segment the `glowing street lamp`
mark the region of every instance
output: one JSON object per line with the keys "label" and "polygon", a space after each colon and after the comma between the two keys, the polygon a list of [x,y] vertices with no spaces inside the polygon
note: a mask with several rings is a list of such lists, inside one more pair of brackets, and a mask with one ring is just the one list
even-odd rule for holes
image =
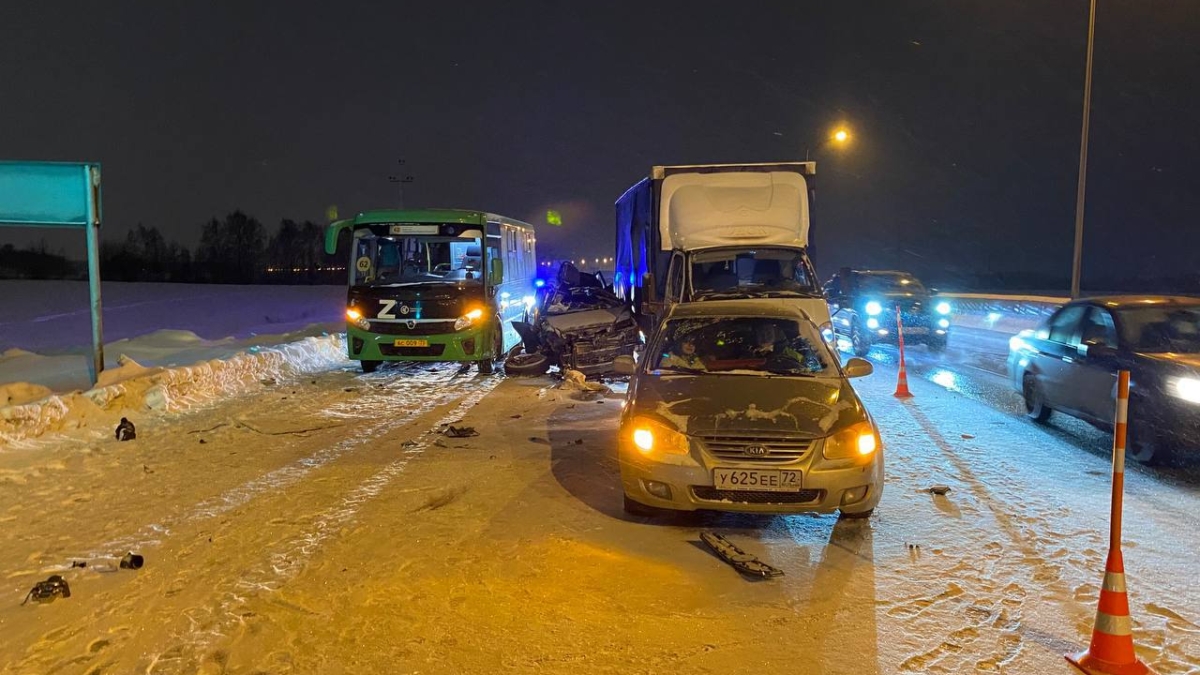
{"label": "glowing street lamp", "polygon": [[846,145],[849,141],[851,137],[849,130],[844,127],[837,127],[832,134],[832,140],[838,145]]}

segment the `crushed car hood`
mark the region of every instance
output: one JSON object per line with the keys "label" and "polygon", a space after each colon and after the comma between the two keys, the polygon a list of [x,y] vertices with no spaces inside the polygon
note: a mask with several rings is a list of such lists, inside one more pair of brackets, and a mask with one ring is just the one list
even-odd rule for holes
{"label": "crushed car hood", "polygon": [[709,375],[665,376],[642,375],[639,379],[633,413],[657,416],[671,423],[683,432],[693,435],[723,432],[767,432],[792,434],[812,438],[827,436],[838,428],[866,419],[866,413],[849,384],[842,379],[740,375]]}
{"label": "crushed car hood", "polygon": [[563,334],[585,330],[608,327],[631,317],[625,308],[604,308],[566,313],[546,316],[545,323],[554,330]]}

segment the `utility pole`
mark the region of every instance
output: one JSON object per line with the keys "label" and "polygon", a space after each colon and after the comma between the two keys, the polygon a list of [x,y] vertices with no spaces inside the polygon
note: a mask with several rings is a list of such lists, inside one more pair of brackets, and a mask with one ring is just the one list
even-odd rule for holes
{"label": "utility pole", "polygon": [[[415,178],[411,175],[390,175],[388,178],[389,182],[397,184],[399,192],[399,208],[404,208],[404,190],[403,185],[406,183],[411,183],[415,182]],[[406,159],[399,159],[397,161],[399,165],[403,167],[406,163]]]}
{"label": "utility pole", "polygon": [[1073,262],[1070,294],[1072,299],[1077,299],[1080,295],[1080,282],[1081,272],[1087,162],[1093,61],[1094,29],[1096,6],[1096,0],[1091,0],[1089,17],[1085,77],[1080,159],[1077,190]]}

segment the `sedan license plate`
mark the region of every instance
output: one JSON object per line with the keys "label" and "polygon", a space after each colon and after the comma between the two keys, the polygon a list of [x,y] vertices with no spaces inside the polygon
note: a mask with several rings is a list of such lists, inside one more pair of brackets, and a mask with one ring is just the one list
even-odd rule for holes
{"label": "sedan license plate", "polygon": [[798,492],[801,488],[802,471],[740,469],[715,468],[713,472],[714,488],[728,490],[742,490],[772,492]]}
{"label": "sedan license plate", "polygon": [[428,340],[422,339],[396,339],[394,343],[394,347],[428,347],[429,345]]}

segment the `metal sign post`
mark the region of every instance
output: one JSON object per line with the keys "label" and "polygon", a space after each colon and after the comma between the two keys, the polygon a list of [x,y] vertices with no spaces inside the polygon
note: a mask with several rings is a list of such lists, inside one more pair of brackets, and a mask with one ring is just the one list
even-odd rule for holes
{"label": "metal sign post", "polygon": [[89,292],[89,303],[92,321],[92,360],[89,368],[92,384],[96,383],[104,365],[99,260],[99,230],[101,223],[100,165],[95,163],[35,162],[0,161],[0,226],[84,228],[87,241]]}

